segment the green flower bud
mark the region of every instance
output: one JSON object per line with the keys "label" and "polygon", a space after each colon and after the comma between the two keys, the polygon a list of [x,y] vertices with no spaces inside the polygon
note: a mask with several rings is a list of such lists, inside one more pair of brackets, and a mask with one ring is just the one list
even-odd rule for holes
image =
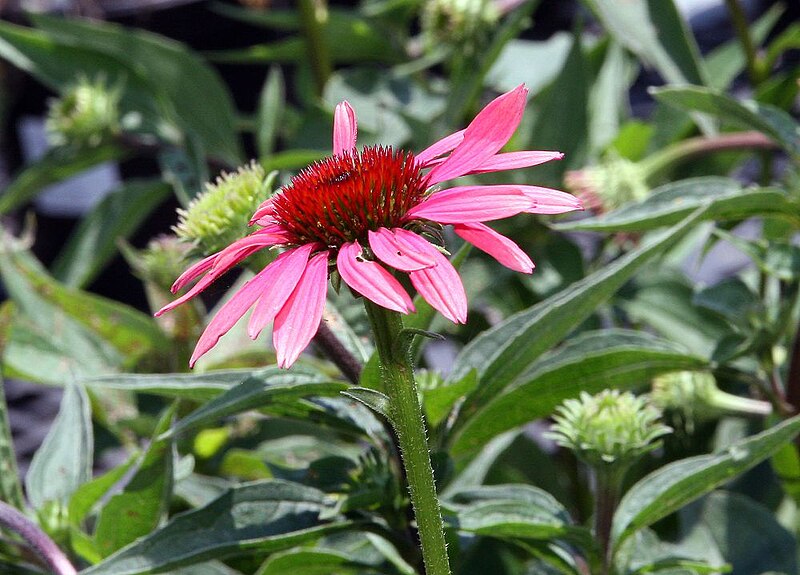
{"label": "green flower bud", "polygon": [[501,15],[493,0],[431,0],[425,4],[421,17],[422,27],[426,45],[429,49],[444,43],[462,49],[470,48],[474,50],[485,43],[489,36],[488,31],[495,26]]}
{"label": "green flower bud", "polygon": [[167,293],[176,277],[180,275],[186,267],[186,263],[191,247],[174,236],[168,235],[161,235],[151,240],[145,249],[140,251],[133,250],[130,246],[123,247],[123,253],[138,277],[148,283],[156,286]]}
{"label": "green flower bud", "polygon": [[277,171],[265,176],[264,168],[254,161],[232,173],[223,173],[214,184],[207,184],[204,192],[192,201],[186,210],[179,209],[179,222],[174,229],[179,238],[195,243],[205,256],[219,251],[252,231],[248,226],[250,219],[260,204],[272,194]]}
{"label": "green flower bud", "polygon": [[110,88],[102,77],[92,81],[82,76],[75,84],[67,88],[61,97],[50,101],[46,127],[51,143],[57,146],[69,145],[95,147],[106,141],[120,130],[119,107],[121,92],[118,88]]}
{"label": "green flower bud", "polygon": [[569,399],[557,408],[554,423],[548,435],[560,445],[573,451],[580,458],[596,469],[612,465],[624,468],[646,453],[656,448],[658,439],[672,430],[668,426],[659,423],[660,411],[649,403],[645,397],[638,397],[628,392],[621,393],[617,390],[605,390],[594,396],[582,392],[579,399]]}
{"label": "green flower bud", "polygon": [[647,182],[647,172],[641,165],[616,155],[610,155],[602,163],[579,170],[567,172],[565,176],[565,182],[567,189],[583,200],[586,206],[597,211],[610,211],[628,203],[645,199],[649,195],[650,188]]}
{"label": "green flower bud", "polygon": [[689,430],[693,429],[695,423],[717,418],[726,413],[765,415],[771,413],[771,405],[767,402],[742,397],[727,393],[718,388],[715,378],[711,373],[703,372],[680,371],[664,374],[655,378],[652,383],[652,400],[655,405],[664,410],[678,414],[683,420]]}

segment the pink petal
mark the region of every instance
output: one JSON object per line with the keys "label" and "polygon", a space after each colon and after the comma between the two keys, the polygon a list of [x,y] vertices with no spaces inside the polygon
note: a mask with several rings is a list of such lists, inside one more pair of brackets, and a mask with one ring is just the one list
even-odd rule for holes
{"label": "pink petal", "polygon": [[529,213],[546,214],[557,214],[584,209],[581,200],[571,194],[558,190],[543,187],[520,185],[518,188],[530,199],[535,203],[531,209],[525,210]]}
{"label": "pink petal", "polygon": [[344,282],[357,292],[379,305],[385,308],[406,314],[415,311],[411,298],[396,278],[376,262],[362,259],[363,250],[357,242],[344,244],[340,249],[337,258],[337,268]]}
{"label": "pink petal", "polygon": [[248,223],[248,225],[252,225],[258,221],[274,214],[274,207],[273,203],[274,195],[260,204]]}
{"label": "pink petal", "polygon": [[346,100],[336,106],[334,117],[333,140],[333,154],[338,155],[351,150],[356,146],[357,132],[357,122],[355,113],[353,109]]}
{"label": "pink petal", "polygon": [[192,265],[178,277],[171,287],[171,292],[176,293],[190,282],[211,269],[218,254],[215,253]]}
{"label": "pink petal", "polygon": [[517,152],[512,152],[496,154],[482,163],[475,169],[470,172],[475,174],[525,168],[539,165],[554,160],[560,160],[564,157],[564,153],[553,151],[521,151]]}
{"label": "pink petal", "polygon": [[247,330],[250,338],[255,339],[267,324],[273,321],[276,315],[286,302],[300,279],[308,261],[309,255],[315,246],[311,243],[284,252],[267,268],[271,270],[264,284],[264,288],[252,313],[249,321]]}
{"label": "pink petal", "polygon": [[377,258],[396,269],[404,271],[412,271],[435,266],[435,254],[439,253],[432,245],[417,234],[401,228],[395,228],[391,230],[386,228],[379,228],[376,232],[368,231],[368,238],[370,247]]}
{"label": "pink petal", "polygon": [[268,289],[271,273],[271,269],[278,261],[277,259],[250,280],[229,299],[217,313],[206,328],[198,341],[189,363],[192,368],[197,360],[215,346],[222,335],[228,332],[261,295],[264,289]]}
{"label": "pink petal", "polygon": [[277,353],[278,366],[285,369],[291,366],[307,346],[318,329],[324,308],[327,290],[327,269],[328,251],[316,254],[310,259],[300,280],[286,303],[277,315],[274,322],[273,343]]}
{"label": "pink petal", "polygon": [[531,273],[535,266],[529,257],[521,250],[517,244],[505,236],[495,231],[482,223],[467,223],[463,224],[454,224],[455,233],[470,243],[492,256],[505,266],[516,271],[524,273]]}
{"label": "pink petal", "polygon": [[421,218],[445,224],[488,221],[506,218],[532,209],[537,203],[520,190],[520,186],[508,185],[488,185],[486,186],[466,186],[447,189],[433,194],[407,212],[405,220]]}
{"label": "pink petal", "polygon": [[527,89],[521,85],[513,90],[498,97],[481,110],[466,129],[463,140],[443,163],[432,170],[429,175],[431,185],[466,174],[479,166],[499,151],[508,141],[516,130],[523,115],[527,96]]}
{"label": "pink petal", "polygon": [[437,164],[442,162],[433,160],[452,150],[462,142],[464,138],[464,134],[466,130],[460,130],[438,141],[415,156],[418,163],[423,167],[431,166],[434,162]]}
{"label": "pink petal", "polygon": [[463,285],[457,272],[444,255],[438,253],[436,266],[411,272],[409,274],[412,284],[421,296],[434,308],[455,323],[466,323],[467,313],[467,300]]}

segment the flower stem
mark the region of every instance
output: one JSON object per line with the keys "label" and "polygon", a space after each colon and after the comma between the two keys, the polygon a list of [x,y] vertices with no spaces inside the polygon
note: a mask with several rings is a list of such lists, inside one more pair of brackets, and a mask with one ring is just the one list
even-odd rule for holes
{"label": "flower stem", "polygon": [[18,510],[0,500],[0,526],[18,534],[52,571],[55,575],[76,575],[77,572],[67,558],[54,542],[37,526]]}
{"label": "flower stem", "polygon": [[613,556],[610,542],[613,519],[620,497],[624,472],[619,466],[612,464],[605,468],[599,467],[595,468],[596,486],[594,522],[595,536],[600,545],[602,552],[602,575],[607,575],[611,572]]}
{"label": "flower stem", "polygon": [[450,575],[450,570],[441,516],[427,442],[422,410],[419,401],[408,349],[410,338],[403,340],[401,315],[366,301],[365,306],[375,337],[376,347],[380,360],[384,390],[389,398],[391,424],[395,429],[399,443],[421,545],[426,575]]}
{"label": "flower stem", "polygon": [[325,0],[300,0],[298,4],[304,33],[306,40],[309,58],[318,94],[322,94],[332,69],[329,51],[324,35],[324,30],[328,17],[327,5]]}
{"label": "flower stem", "polygon": [[763,79],[756,49],[749,31],[749,25],[746,14],[738,0],[725,0],[732,23],[740,42],[746,59],[747,72],[753,87],[758,86]]}

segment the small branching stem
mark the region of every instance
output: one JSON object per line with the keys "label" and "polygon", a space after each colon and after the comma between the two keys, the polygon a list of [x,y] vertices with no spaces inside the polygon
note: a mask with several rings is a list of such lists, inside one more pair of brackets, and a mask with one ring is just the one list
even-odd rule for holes
{"label": "small branching stem", "polygon": [[76,575],[77,571],[59,548],[42,530],[18,510],[0,500],[0,526],[15,533],[26,542],[30,549],[34,551],[41,559],[43,563],[56,575]]}

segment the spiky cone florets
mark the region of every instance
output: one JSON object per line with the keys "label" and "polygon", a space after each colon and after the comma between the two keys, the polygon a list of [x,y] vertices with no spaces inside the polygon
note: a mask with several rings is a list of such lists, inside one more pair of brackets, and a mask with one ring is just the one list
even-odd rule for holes
{"label": "spiky cone florets", "polygon": [[660,437],[671,432],[671,428],[659,422],[661,413],[643,397],[638,397],[628,392],[621,393],[617,390],[605,390],[593,396],[583,391],[579,398],[566,400],[556,411],[553,425],[548,435],[560,445],[571,450],[581,459],[596,468],[612,465],[624,468],[646,453],[656,448]]}
{"label": "spiky cone florets", "polygon": [[119,106],[121,95],[121,89],[107,86],[104,78],[98,78],[93,81],[81,76],[75,84],[67,88],[61,97],[50,101],[46,127],[50,142],[57,146],[72,145],[80,147],[95,147],[108,140],[120,130]]}
{"label": "spiky cone florets", "polygon": [[231,173],[224,173],[212,184],[207,184],[204,192],[194,199],[187,209],[178,209],[179,221],[174,230],[179,238],[196,244],[204,256],[219,251],[247,234],[250,230],[248,226],[253,212],[258,208],[259,204],[271,195],[277,172],[266,174],[262,166],[254,161]]}

